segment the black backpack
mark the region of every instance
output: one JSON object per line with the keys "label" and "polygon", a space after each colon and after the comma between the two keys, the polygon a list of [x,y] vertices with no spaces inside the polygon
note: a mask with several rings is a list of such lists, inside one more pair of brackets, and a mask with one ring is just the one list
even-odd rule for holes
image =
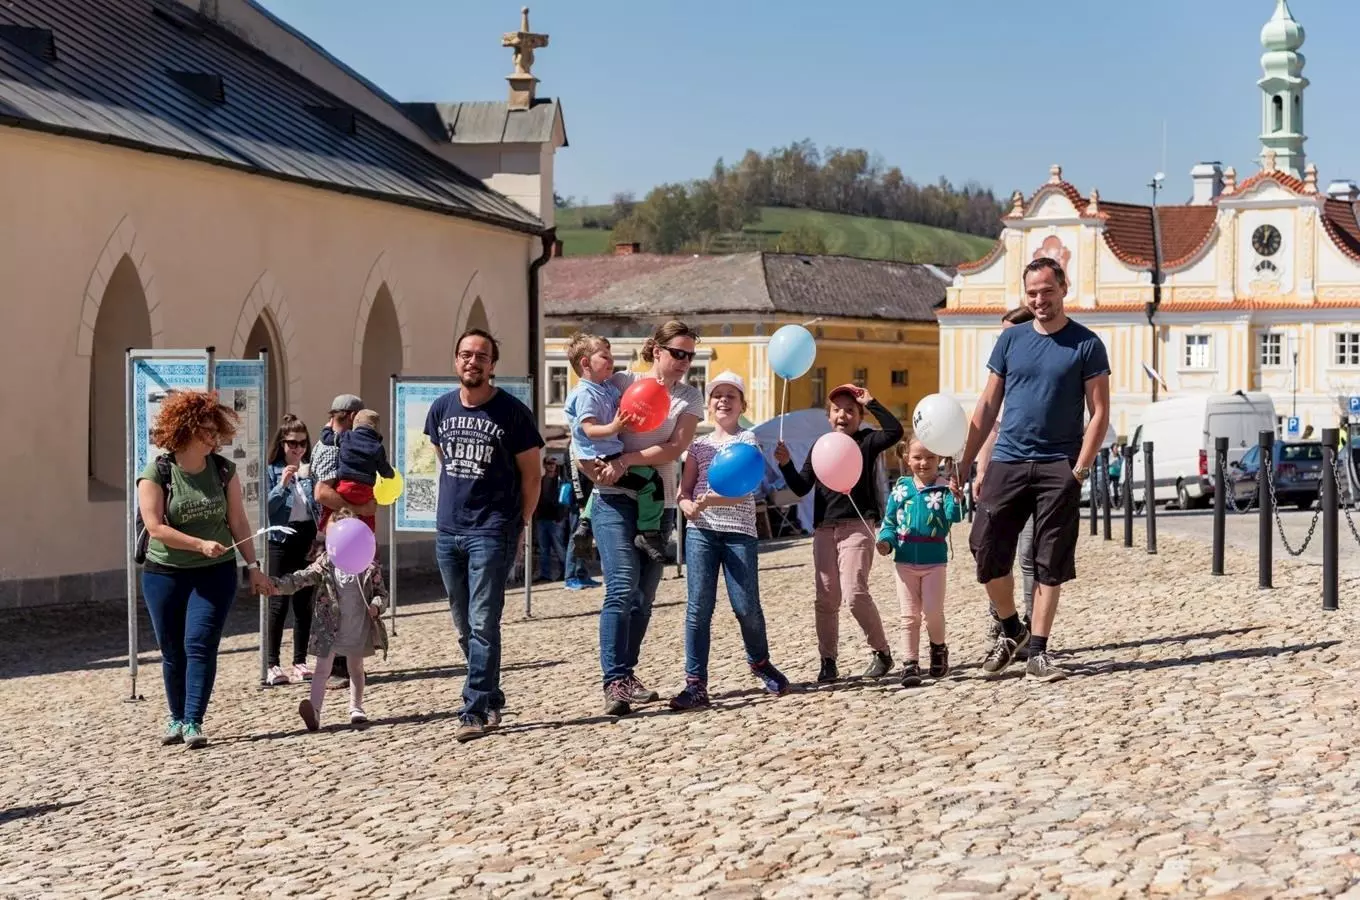
{"label": "black backpack", "polygon": [[[169,508],[172,490],[172,454],[165,453],[156,457],[155,464],[157,479],[163,491],[163,505],[165,520],[169,522]],[[149,543],[149,534],[145,526],[138,503],[136,508],[135,525],[136,540],[134,554],[134,562],[139,565],[144,564]],[[226,489],[231,477],[228,460],[216,453],[209,455],[209,462],[215,466],[225,497]]]}

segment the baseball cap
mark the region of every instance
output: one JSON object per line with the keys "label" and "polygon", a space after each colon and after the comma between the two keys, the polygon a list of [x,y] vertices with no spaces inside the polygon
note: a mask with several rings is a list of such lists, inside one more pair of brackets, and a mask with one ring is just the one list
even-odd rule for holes
{"label": "baseball cap", "polygon": [[711,397],[714,390],[718,386],[726,384],[735,387],[744,399],[745,393],[744,381],[739,375],[729,370],[720,373],[708,382],[706,389],[706,397]]}
{"label": "baseball cap", "polygon": [[839,395],[846,394],[858,402],[858,395],[859,387],[851,383],[845,383],[837,386],[831,390],[827,397],[828,400],[832,400]]}
{"label": "baseball cap", "polygon": [[363,402],[358,396],[351,394],[343,394],[336,397],[330,407],[330,412],[358,412],[364,408]]}

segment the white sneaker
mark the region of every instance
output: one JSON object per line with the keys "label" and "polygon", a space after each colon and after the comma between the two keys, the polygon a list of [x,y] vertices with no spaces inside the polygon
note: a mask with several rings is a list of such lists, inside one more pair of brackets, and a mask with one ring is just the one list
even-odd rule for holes
{"label": "white sneaker", "polygon": [[271,686],[285,685],[290,683],[290,679],[280,666],[275,665],[268,669],[266,683]]}
{"label": "white sneaker", "polygon": [[351,708],[349,715],[351,725],[360,725],[368,723],[368,718],[362,708]]}

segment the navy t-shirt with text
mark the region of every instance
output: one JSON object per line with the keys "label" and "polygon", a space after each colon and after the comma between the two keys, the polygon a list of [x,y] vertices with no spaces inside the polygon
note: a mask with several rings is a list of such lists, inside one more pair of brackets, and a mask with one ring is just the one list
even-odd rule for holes
{"label": "navy t-shirt with text", "polygon": [[437,512],[437,530],[450,534],[499,534],[518,525],[522,515],[521,478],[516,455],[544,445],[531,410],[510,394],[499,389],[481,407],[464,406],[457,388],[436,399],[429,409],[424,432],[442,453]]}
{"label": "navy t-shirt with text", "polygon": [[1001,462],[1043,462],[1074,461],[1079,454],[1085,432],[1085,387],[1087,380],[1111,372],[1105,345],[1093,331],[1070,319],[1064,327],[1052,335],[1039,332],[1030,324],[1014,326],[1001,332],[987,364],[989,370],[1005,380],[1002,421],[991,459]]}

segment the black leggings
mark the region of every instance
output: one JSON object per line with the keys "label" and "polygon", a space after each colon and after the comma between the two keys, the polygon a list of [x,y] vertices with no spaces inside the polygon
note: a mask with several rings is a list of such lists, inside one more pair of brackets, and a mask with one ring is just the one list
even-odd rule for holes
{"label": "black leggings", "polygon": [[[293,645],[293,664],[306,663],[312,616],[313,588],[306,588],[290,596],[284,595],[271,596],[269,606],[269,625],[268,666],[279,666],[282,634],[290,604],[294,614]],[[309,521],[290,523],[297,533],[285,537],[282,543],[269,542],[268,547],[268,574],[273,578],[307,568],[307,556],[316,535],[315,525]]]}

